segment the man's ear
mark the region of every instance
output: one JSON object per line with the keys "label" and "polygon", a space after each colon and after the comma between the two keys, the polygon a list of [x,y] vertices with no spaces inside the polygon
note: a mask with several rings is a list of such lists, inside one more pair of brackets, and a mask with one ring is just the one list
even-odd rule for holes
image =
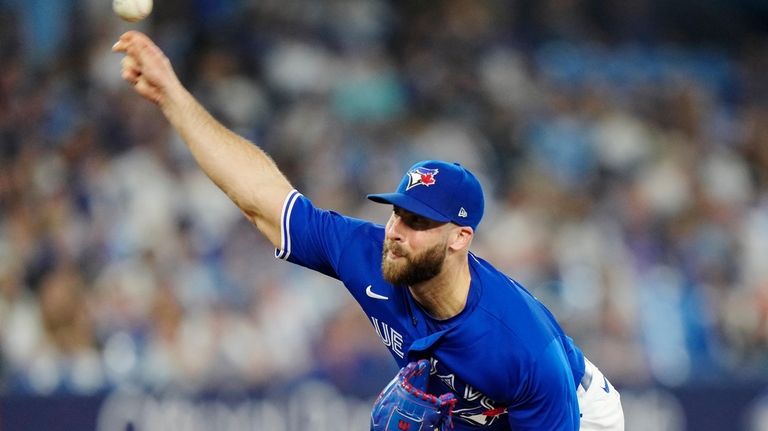
{"label": "man's ear", "polygon": [[474,236],[474,232],[472,228],[468,226],[456,226],[449,239],[448,245],[450,249],[454,251],[458,251],[464,249],[468,249]]}

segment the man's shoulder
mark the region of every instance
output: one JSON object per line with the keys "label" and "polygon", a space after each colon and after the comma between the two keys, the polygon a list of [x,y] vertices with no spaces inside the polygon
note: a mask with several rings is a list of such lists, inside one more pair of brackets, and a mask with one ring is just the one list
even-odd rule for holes
{"label": "man's shoulder", "polygon": [[473,254],[470,254],[470,265],[473,278],[476,282],[480,297],[478,304],[481,309],[504,322],[514,317],[519,317],[519,312],[513,312],[518,308],[530,308],[536,301],[535,297],[519,283],[507,275],[495,268],[492,264]]}
{"label": "man's shoulder", "polygon": [[516,348],[509,351],[515,354],[520,354],[528,350],[534,354],[545,347],[557,335],[558,329],[549,317],[545,306],[532,294],[517,281],[498,270],[489,263],[479,258],[472,256],[476,263],[475,271],[479,279],[480,298],[472,319],[468,319],[468,326],[476,326],[478,331],[486,333],[489,338],[496,339],[508,338],[516,340],[515,344]]}
{"label": "man's shoulder", "polygon": [[384,227],[371,221],[345,214],[336,210],[318,206],[309,198],[297,192],[296,201],[297,207],[302,209],[295,211],[291,211],[290,217],[296,217],[296,221],[300,223],[311,223],[313,219],[318,221],[322,220],[336,226],[336,228],[345,230],[349,235],[366,237],[377,240],[383,241],[384,233]]}
{"label": "man's shoulder", "polygon": [[350,249],[371,248],[377,250],[376,257],[380,257],[380,252],[384,239],[384,227],[380,225],[367,220],[338,213],[332,210],[328,212],[335,215],[344,220],[345,229],[349,232],[344,245]]}
{"label": "man's shoulder", "polygon": [[340,250],[339,263],[340,269],[346,268],[345,272],[357,273],[361,271],[367,273],[381,264],[381,254],[384,238],[384,227],[367,220],[342,214],[332,210],[322,210],[327,212],[330,217],[337,219],[333,224],[335,229],[343,234],[332,235],[327,240],[333,238]]}

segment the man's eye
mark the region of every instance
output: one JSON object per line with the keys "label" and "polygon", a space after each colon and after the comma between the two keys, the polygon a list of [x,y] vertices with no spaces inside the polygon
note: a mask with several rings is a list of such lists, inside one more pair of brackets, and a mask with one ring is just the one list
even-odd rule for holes
{"label": "man's eye", "polygon": [[424,229],[428,228],[430,224],[427,219],[420,217],[415,217],[407,221],[407,224],[411,227],[415,229]]}

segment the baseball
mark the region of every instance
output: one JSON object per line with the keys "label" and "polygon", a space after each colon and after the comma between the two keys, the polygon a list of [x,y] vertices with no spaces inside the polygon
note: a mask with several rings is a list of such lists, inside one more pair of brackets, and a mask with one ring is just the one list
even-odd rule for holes
{"label": "baseball", "polygon": [[151,13],[153,6],[153,0],[113,0],[112,4],[114,12],[123,19],[129,22],[135,22],[145,18]]}

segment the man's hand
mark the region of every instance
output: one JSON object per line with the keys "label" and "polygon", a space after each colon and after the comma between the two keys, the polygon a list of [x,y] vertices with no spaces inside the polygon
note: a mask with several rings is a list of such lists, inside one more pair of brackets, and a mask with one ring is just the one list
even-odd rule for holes
{"label": "man's hand", "polygon": [[142,33],[135,31],[128,31],[122,35],[112,48],[113,52],[120,52],[126,55],[121,62],[122,66],[121,76],[126,81],[132,84],[135,89],[140,95],[157,104],[162,106],[175,91],[181,89],[181,85],[173,69],[169,60],[165,55],[149,37]]}

